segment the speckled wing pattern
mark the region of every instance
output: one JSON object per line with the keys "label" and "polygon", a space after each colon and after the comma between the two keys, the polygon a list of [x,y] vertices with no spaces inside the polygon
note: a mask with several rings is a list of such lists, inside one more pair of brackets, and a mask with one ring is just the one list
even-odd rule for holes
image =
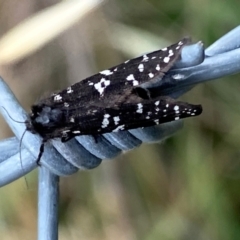
{"label": "speckled wing pattern", "polygon": [[185,38],[178,42],[168,47],[127,61],[119,65],[100,72],[77,83],[58,93],[53,94],[48,98],[43,99],[33,106],[30,116],[30,120],[27,124],[27,129],[35,133],[39,133],[43,137],[45,141],[54,138],[60,138],[64,141],[67,141],[75,136],[82,135],[94,135],[131,129],[151,126],[184,118],[201,114],[202,109],[200,105],[194,105],[161,96],[161,92],[158,96],[151,97],[151,91],[144,86],[151,86],[151,82],[161,81],[163,77],[180,57],[181,49],[189,43],[189,39]]}

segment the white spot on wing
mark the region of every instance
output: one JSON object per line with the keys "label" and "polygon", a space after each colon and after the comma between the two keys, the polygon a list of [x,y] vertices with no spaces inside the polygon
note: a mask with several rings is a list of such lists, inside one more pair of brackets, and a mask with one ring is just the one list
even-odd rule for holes
{"label": "white spot on wing", "polygon": [[69,103],[65,102],[64,103],[64,107],[69,107]]}
{"label": "white spot on wing", "polygon": [[139,113],[143,113],[143,105],[140,103],[137,104],[138,108],[136,112]]}
{"label": "white spot on wing", "polygon": [[127,76],[126,80],[128,81],[132,81],[133,82],[133,86],[135,86],[139,85],[139,82],[135,79],[133,74],[129,74],[131,75]]}
{"label": "white spot on wing", "polygon": [[95,89],[101,94],[99,95],[102,95],[106,87],[110,85],[110,80],[105,80],[107,79],[103,78],[98,83],[94,84]]}
{"label": "white spot on wing", "polygon": [[58,94],[54,96],[54,101],[61,101],[62,100],[62,96]]}
{"label": "white spot on wing", "polygon": [[150,73],[148,74],[150,78],[153,78],[154,76],[154,74],[152,73]]}
{"label": "white spot on wing", "polygon": [[104,114],[104,118],[103,119],[101,128],[106,128],[109,124],[110,123],[108,118],[111,116],[108,114]]}
{"label": "white spot on wing", "polygon": [[139,64],[138,68],[140,72],[143,72],[144,70],[144,65],[143,64]]}
{"label": "white spot on wing", "polygon": [[120,117],[118,116],[116,116],[112,119],[114,120],[114,124],[117,125],[118,125],[119,121],[120,121]]}
{"label": "white spot on wing", "polygon": [[157,71],[161,71],[159,70],[161,69],[159,64],[157,64],[156,69]]}
{"label": "white spot on wing", "polygon": [[174,55],[173,50],[170,49],[169,52],[169,57],[173,56]]}
{"label": "white spot on wing", "polygon": [[[72,88],[70,86],[69,88],[68,86],[67,91],[68,94],[73,92]],[[89,84],[90,86],[90,83]]]}
{"label": "white spot on wing", "polygon": [[112,74],[114,73],[109,70],[103,70],[105,71],[101,71],[100,73],[107,76]]}
{"label": "white spot on wing", "polygon": [[134,76],[135,75],[131,74],[129,76],[128,75],[126,79],[129,81],[131,81],[135,80]]}
{"label": "white spot on wing", "polygon": [[169,63],[170,59],[169,57],[166,57],[162,60],[166,63]]}
{"label": "white spot on wing", "polygon": [[118,126],[115,130],[114,128],[113,132],[117,132],[121,130],[124,130],[125,125],[122,125]]}
{"label": "white spot on wing", "polygon": [[177,104],[174,108],[175,111],[179,110],[179,106]]}
{"label": "white spot on wing", "polygon": [[65,134],[71,131],[69,130],[65,130],[61,132],[64,134]]}
{"label": "white spot on wing", "polygon": [[78,130],[73,131],[74,134],[78,134],[82,133]]}
{"label": "white spot on wing", "polygon": [[149,58],[146,54],[144,55],[143,56],[143,60],[142,61],[146,62],[150,59]]}

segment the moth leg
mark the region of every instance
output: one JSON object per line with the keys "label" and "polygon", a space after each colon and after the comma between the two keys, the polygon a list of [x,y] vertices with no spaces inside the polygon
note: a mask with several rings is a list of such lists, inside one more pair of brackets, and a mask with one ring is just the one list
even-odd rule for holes
{"label": "moth leg", "polygon": [[39,167],[41,166],[40,161],[44,151],[44,146],[46,141],[44,140],[43,140],[39,150],[39,154],[36,162]]}
{"label": "moth leg", "polygon": [[98,142],[99,134],[93,134],[92,137],[94,138],[96,145]]}

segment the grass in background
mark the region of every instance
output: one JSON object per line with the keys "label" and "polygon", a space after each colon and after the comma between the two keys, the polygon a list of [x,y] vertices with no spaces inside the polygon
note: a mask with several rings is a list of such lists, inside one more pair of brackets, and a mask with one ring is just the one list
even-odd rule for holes
{"label": "grass in background", "polygon": [[[60,239],[75,239],[110,240],[114,239],[145,240],[182,240],[194,239],[213,240],[240,239],[240,195],[239,191],[240,175],[239,147],[240,139],[240,120],[239,74],[198,86],[182,98],[190,102],[202,104],[204,112],[201,116],[185,120],[185,126],[179,133],[161,144],[144,145],[113,160],[106,161],[96,169],[78,173],[70,177],[61,179],[60,232]],[[116,0],[106,2],[100,9],[91,13],[82,21],[74,25],[56,39],[45,45],[38,51],[14,63],[0,66],[0,74],[10,85],[22,104],[28,109],[43,93],[59,89],[101,70],[112,66],[144,52],[159,48],[177,41],[185,35],[190,35],[195,41],[202,40],[206,46],[239,24],[238,2],[232,0],[226,1],[209,0],[201,1],[186,0],[174,1],[158,1]],[[31,189],[26,189],[25,181],[21,179],[0,189],[0,238],[4,240],[36,238],[37,190],[36,171],[26,176]],[[58,2],[51,0],[40,1],[34,0],[28,1],[9,0],[0,2],[0,34],[2,35],[21,21],[41,10],[49,7]],[[2,139],[12,134],[6,130],[6,125],[2,120],[0,130]]]}

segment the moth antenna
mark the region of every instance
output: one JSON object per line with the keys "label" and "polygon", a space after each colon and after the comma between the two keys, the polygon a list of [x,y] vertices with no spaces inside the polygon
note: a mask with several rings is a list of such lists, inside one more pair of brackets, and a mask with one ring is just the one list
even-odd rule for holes
{"label": "moth antenna", "polygon": [[[20,139],[19,148],[20,156],[20,160],[21,168],[24,169],[23,167],[22,160],[22,152],[21,154],[22,142],[23,138],[27,130],[26,128],[23,134]],[[24,122],[18,121],[12,118],[8,112],[5,107],[1,106],[5,111],[10,119],[11,119],[15,122],[20,123],[26,123]],[[25,184],[26,182],[27,189],[29,189],[28,183],[26,178],[24,175]]]}
{"label": "moth antenna", "polygon": [[[22,142],[23,138],[27,130],[26,128],[25,131],[24,131],[22,136],[21,136],[19,145],[20,159],[21,168],[24,169],[23,167],[22,160],[22,152],[21,154]],[[5,111],[9,117],[11,119],[15,122],[20,123],[26,123],[24,122],[18,121],[12,118],[8,112],[5,107],[1,106]],[[26,178],[24,175],[25,184],[26,182],[27,189],[29,189],[28,183]]]}
{"label": "moth antenna", "polygon": [[40,147],[39,154],[37,160],[38,161],[36,161],[38,166],[41,166],[40,161],[41,158],[43,154],[44,150],[44,146],[46,141],[44,140],[43,139],[41,146]]}
{"label": "moth antenna", "polygon": [[12,118],[8,112],[5,107],[1,106],[6,112],[10,119],[11,119],[15,122],[20,123],[26,123],[24,122],[18,121]]}
{"label": "moth antenna", "polygon": [[[26,128],[24,132],[23,133],[23,134],[20,139],[20,143],[19,147],[20,153],[20,161],[22,169],[23,169],[22,158],[21,147],[22,149],[22,141],[25,134],[27,130]],[[26,178],[24,175],[24,179],[27,189],[29,189],[29,186]],[[10,115],[9,117],[11,118]]]}

